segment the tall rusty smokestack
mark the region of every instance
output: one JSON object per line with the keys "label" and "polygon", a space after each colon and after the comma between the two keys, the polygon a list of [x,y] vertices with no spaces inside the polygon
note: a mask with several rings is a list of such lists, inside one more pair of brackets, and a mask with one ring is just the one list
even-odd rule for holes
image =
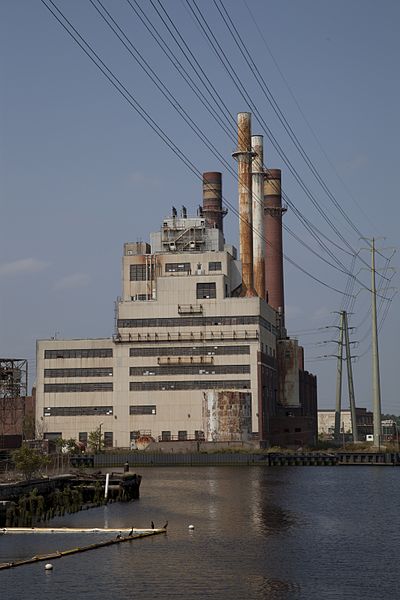
{"label": "tall rusty smokestack", "polygon": [[267,300],[270,305],[281,314],[281,326],[284,327],[284,288],[283,265],[282,221],[282,215],[286,212],[286,208],[282,207],[281,190],[281,170],[277,169],[268,169],[266,173],[266,177],[264,181],[264,205],[265,211],[264,224],[266,243],[266,250],[265,269]]}
{"label": "tall rusty smokestack", "polygon": [[259,297],[265,299],[265,250],[264,227],[264,181],[265,175],[263,167],[263,135],[251,136],[252,150],[254,154],[252,160],[252,208],[253,230],[253,277],[254,289]]}
{"label": "tall rusty smokestack", "polygon": [[222,208],[222,176],[220,172],[207,172],[203,174],[203,214],[207,226],[211,228],[216,228],[223,232],[223,218],[226,214],[227,210]]}
{"label": "tall rusty smokestack", "polygon": [[252,186],[251,163],[252,156],[251,143],[251,114],[246,112],[244,113],[238,113],[238,146],[236,151],[231,155],[238,160],[239,222],[240,244],[240,255],[242,266],[242,296],[254,296],[255,292],[253,288],[253,261],[252,228]]}

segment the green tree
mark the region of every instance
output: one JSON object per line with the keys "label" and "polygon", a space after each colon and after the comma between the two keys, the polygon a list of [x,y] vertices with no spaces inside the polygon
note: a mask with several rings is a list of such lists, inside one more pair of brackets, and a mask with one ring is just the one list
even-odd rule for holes
{"label": "green tree", "polygon": [[76,441],[74,438],[65,439],[60,437],[61,438],[57,438],[56,442],[57,450],[58,452],[62,452],[64,454],[76,454],[80,451]]}
{"label": "green tree", "polygon": [[101,426],[100,426],[93,431],[89,433],[88,438],[88,444],[90,448],[93,452],[98,453],[102,452],[104,448],[104,437],[101,430]]}
{"label": "green tree", "polygon": [[20,471],[26,480],[32,479],[34,475],[40,474],[41,470],[50,462],[50,458],[41,451],[34,448],[30,448],[28,445],[24,445],[19,449],[14,451],[12,455],[15,466],[18,471]]}

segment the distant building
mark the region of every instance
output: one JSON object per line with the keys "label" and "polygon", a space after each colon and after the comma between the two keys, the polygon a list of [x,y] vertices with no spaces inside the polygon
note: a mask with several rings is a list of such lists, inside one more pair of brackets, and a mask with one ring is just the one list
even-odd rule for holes
{"label": "distant building", "polygon": [[[333,439],[335,427],[335,410],[329,409],[318,409],[318,434]],[[367,435],[373,433],[373,413],[365,408],[356,408],[356,416],[358,436],[360,441],[365,440]],[[341,421],[340,430],[341,434],[349,435],[352,434],[352,426],[350,409],[341,410]]]}

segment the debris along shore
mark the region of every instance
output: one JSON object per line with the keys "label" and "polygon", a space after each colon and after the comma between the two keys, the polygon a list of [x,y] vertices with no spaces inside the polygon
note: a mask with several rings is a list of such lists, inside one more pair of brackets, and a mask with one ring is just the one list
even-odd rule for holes
{"label": "debris along shore", "polygon": [[[132,533],[122,537],[118,532],[118,536],[101,542],[97,542],[86,546],[78,547],[62,551],[58,551],[41,555],[38,555],[28,559],[19,560],[11,562],[0,563],[0,570],[10,569],[16,567],[43,561],[47,561],[51,559],[56,559],[75,554],[82,553],[87,551],[109,546],[142,538],[167,532],[165,528],[161,528],[159,529],[141,529],[133,530]],[[80,533],[82,529],[70,530],[70,531]],[[114,530],[107,530],[109,531],[115,533],[115,531],[119,532],[124,530]],[[50,528],[47,532],[51,532]],[[104,533],[106,530],[102,530]]]}

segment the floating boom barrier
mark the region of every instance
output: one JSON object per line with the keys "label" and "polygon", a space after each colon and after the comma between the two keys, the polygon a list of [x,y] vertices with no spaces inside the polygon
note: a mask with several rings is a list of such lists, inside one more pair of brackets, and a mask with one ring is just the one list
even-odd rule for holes
{"label": "floating boom barrier", "polygon": [[[0,530],[4,533],[66,533],[64,532],[73,533],[117,533],[118,537],[84,546],[35,556],[31,558],[4,563],[0,563],[0,570],[10,569],[16,567],[52,559],[58,559],[67,556],[117,544],[167,532],[165,528],[155,529],[135,529],[130,535],[131,529],[90,529],[46,528],[8,528],[5,530]],[[123,532],[129,535],[121,536]]]}
{"label": "floating boom barrier", "polygon": [[67,528],[63,527],[59,528],[55,527],[51,528],[21,527],[11,527],[9,528],[0,528],[0,535],[9,534],[49,534],[53,533],[60,534],[100,533],[123,534],[129,534],[132,530],[132,534],[158,532],[160,533],[166,530],[161,528],[157,529],[149,529],[143,528],[137,529],[133,528]]}

